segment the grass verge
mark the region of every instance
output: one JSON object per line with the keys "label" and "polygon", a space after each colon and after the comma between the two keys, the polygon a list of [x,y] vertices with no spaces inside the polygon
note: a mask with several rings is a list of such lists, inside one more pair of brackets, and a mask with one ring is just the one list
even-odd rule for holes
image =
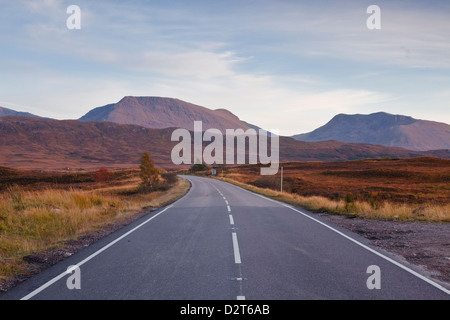
{"label": "grass verge", "polygon": [[7,191],[0,194],[0,283],[20,274],[26,273],[29,267],[24,257],[50,249],[63,248],[70,241],[99,230],[113,224],[120,224],[146,209],[164,206],[182,197],[190,189],[190,184],[186,179],[178,178],[173,185],[164,190],[147,193],[140,193],[136,191],[139,180],[132,181],[120,186],[104,187],[92,190],[58,189],[51,189],[35,191],[25,191],[19,187],[10,187]]}

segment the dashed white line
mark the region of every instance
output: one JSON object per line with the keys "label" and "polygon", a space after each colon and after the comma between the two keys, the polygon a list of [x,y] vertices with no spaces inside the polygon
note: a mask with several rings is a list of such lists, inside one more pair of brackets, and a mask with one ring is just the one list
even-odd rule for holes
{"label": "dashed white line", "polygon": [[235,262],[237,264],[241,264],[241,259],[240,255],[238,242],[237,238],[237,234],[234,232],[232,233],[233,247]]}
{"label": "dashed white line", "polygon": [[[235,279],[239,281],[239,287],[240,295],[237,296],[237,300],[245,300],[245,296],[243,295],[242,280],[244,279],[242,276],[241,263],[241,259],[239,247],[237,238],[237,234],[234,232],[232,232],[232,236],[233,248],[235,262],[238,266],[240,276]],[[230,225],[233,226],[233,231],[234,229],[234,219],[231,213],[231,208],[228,201],[221,191],[215,186],[211,184],[217,191],[222,197],[225,202],[227,206],[227,210],[229,214]]]}

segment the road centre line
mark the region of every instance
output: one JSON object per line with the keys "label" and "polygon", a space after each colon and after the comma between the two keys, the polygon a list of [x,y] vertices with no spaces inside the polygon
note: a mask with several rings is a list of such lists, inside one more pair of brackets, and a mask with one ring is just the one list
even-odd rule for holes
{"label": "road centre line", "polygon": [[[233,250],[235,262],[238,266],[240,276],[236,279],[240,281],[239,287],[240,293],[241,294],[236,297],[237,300],[246,300],[245,296],[242,293],[243,288],[242,287],[242,279],[243,281],[241,266],[241,259],[238,241],[236,232],[232,232],[232,236]],[[234,226],[234,219],[230,212],[231,212],[231,208],[227,199],[226,198],[218,188],[212,184],[211,184],[223,198],[227,206],[227,210],[229,214],[230,225]]]}
{"label": "road centre line", "polygon": [[240,255],[238,242],[237,238],[237,234],[234,232],[232,233],[233,247],[235,262],[237,264],[241,264],[241,259]]}

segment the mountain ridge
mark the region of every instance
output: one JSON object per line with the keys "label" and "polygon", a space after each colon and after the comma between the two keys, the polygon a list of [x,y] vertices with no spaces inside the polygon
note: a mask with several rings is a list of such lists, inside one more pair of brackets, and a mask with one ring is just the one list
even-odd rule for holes
{"label": "mountain ridge", "polygon": [[346,114],[339,114],[335,116],[328,122],[324,125],[308,133],[300,134],[291,137],[297,140],[311,142],[333,140],[351,143],[365,143],[395,147],[399,147],[411,150],[420,151],[450,149],[450,125],[444,123],[433,121],[416,119],[409,116],[399,115],[395,115],[384,112],[378,112],[367,115],[361,114],[348,115]]}
{"label": "mountain ridge", "polygon": [[101,107],[94,108],[79,119],[81,121],[107,121],[122,124],[132,124],[150,128],[155,128],[159,129],[172,127],[183,128],[189,130],[193,130],[194,121],[202,121],[203,125],[203,129],[216,128],[220,130],[233,129],[241,128],[245,130],[249,128],[246,124],[230,111],[222,108],[214,110],[177,99],[173,98],[159,97],[142,97],[126,96],[116,103],[109,104]]}
{"label": "mountain ridge", "polygon": [[[0,165],[13,168],[26,169],[61,169],[65,168],[86,169],[91,169],[103,167],[116,168],[135,167],[139,165],[141,155],[145,152],[149,152],[158,167],[169,169],[179,169],[184,167],[174,165],[171,159],[171,151],[178,141],[171,141],[172,132],[177,128],[152,129],[134,125],[127,125],[110,122],[84,122],[76,120],[59,120],[19,116],[0,117]],[[444,158],[450,159],[450,152],[443,150],[428,152],[414,152],[406,149],[364,144],[356,144],[332,141],[316,142],[307,142],[299,141],[289,137],[280,137],[280,161],[342,161],[364,159],[373,159],[386,157],[397,158],[408,158],[422,156]]]}
{"label": "mountain ridge", "polygon": [[[295,140],[310,142],[316,142],[332,140],[350,143],[362,143],[392,147],[399,147],[414,151],[445,150],[450,149],[450,124],[433,121],[416,119],[410,116],[396,115],[384,112],[378,112],[367,115],[363,114],[354,114],[350,115],[341,113],[336,115],[324,125],[310,132],[291,136]],[[252,128],[257,130],[261,127],[242,120],[227,109],[221,108],[214,110],[174,98],[145,96],[126,96],[117,102],[94,108],[77,120],[85,122],[109,122],[136,125],[148,128],[184,128],[191,131],[193,130],[194,121],[202,121],[203,130],[215,128],[223,132],[227,129],[247,129]],[[40,117],[33,114],[0,107],[0,117],[13,115],[35,117]]]}
{"label": "mountain ridge", "polygon": [[40,118],[42,117],[26,112],[18,111],[0,106],[0,117],[11,116],[21,116],[36,117]]}

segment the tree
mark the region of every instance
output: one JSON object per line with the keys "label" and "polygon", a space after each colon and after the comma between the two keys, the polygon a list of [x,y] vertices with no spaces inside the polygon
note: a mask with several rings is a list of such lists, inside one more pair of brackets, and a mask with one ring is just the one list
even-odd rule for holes
{"label": "tree", "polygon": [[154,188],[159,179],[159,174],[158,170],[154,165],[152,160],[150,156],[146,151],[141,158],[140,173],[140,177],[142,181],[142,186],[147,189],[151,189]]}

